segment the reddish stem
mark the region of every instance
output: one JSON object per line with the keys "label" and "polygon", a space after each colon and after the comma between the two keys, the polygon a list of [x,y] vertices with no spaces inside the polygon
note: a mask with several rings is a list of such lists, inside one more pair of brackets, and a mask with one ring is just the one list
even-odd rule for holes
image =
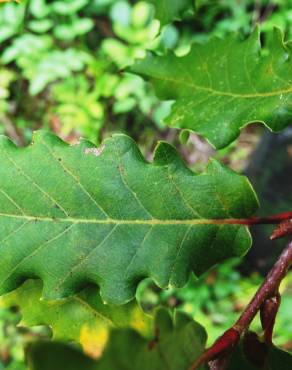
{"label": "reddish stem", "polygon": [[225,363],[224,357],[230,353],[234,347],[238,342],[240,338],[240,334],[235,328],[230,328],[220,337],[216,340],[214,344],[201,355],[191,366],[188,370],[195,370],[204,363],[214,361],[213,367],[217,368],[222,366],[222,363]]}
{"label": "reddish stem", "polygon": [[[292,263],[292,240],[283,251],[279,258],[270,271],[252,299],[240,317],[233,326],[233,327],[229,329],[220,337],[216,340],[214,344],[201,355],[191,366],[188,370],[196,370],[201,364],[225,357],[232,352],[233,349],[238,342],[242,333],[247,330],[251,322],[261,307],[269,298],[274,296],[278,291],[279,286],[282,280],[285,276]],[[271,333],[267,333],[268,337]]]}
{"label": "reddish stem", "polygon": [[270,238],[272,240],[287,236],[292,234],[292,219],[287,220],[283,221],[282,221],[273,232]]}
{"label": "reddish stem", "polygon": [[253,319],[259,310],[263,302],[268,298],[275,294],[278,290],[280,284],[282,280],[285,276],[292,262],[292,240],[283,251],[279,258],[266,277],[264,281],[257,291],[255,295],[233,327],[237,329],[240,333],[247,329]]}
{"label": "reddish stem", "polygon": [[240,224],[250,226],[250,225],[267,224],[280,224],[284,222],[284,221],[288,221],[292,220],[292,212],[286,212],[282,213],[270,216],[262,217],[252,217],[244,219],[226,219],[220,220],[221,223],[228,224]]}

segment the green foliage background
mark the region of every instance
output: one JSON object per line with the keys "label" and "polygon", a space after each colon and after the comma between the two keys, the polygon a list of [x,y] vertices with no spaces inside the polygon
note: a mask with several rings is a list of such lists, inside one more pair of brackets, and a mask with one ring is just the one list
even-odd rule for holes
{"label": "green foliage background", "polygon": [[[189,52],[192,41],[203,42],[214,35],[223,37],[234,31],[243,37],[249,34],[257,23],[261,23],[263,43],[267,42],[274,24],[284,30],[288,39],[292,37],[292,0],[259,1],[243,0],[239,1],[229,0],[196,0],[196,12],[189,12],[184,22],[176,21],[161,28],[150,1],[102,0],[32,0],[1,5],[0,12],[0,132],[9,135],[18,145],[25,145],[30,142],[33,130],[44,128],[51,130],[69,142],[75,142],[82,136],[97,144],[113,132],[120,131],[127,133],[138,141],[146,157],[150,157],[155,143],[160,137],[177,144],[188,163],[202,169],[207,159],[213,153],[212,149],[197,137],[194,145],[201,146],[203,154],[194,153],[193,147],[181,148],[177,132],[166,128],[163,122],[170,110],[171,102],[162,102],[157,99],[152,88],[139,77],[122,71],[137,58],[145,57],[148,49],[160,53],[168,49],[174,50],[177,55],[183,55]],[[140,285],[138,296],[145,309],[150,311],[159,304],[178,308],[190,314],[208,330],[210,343],[226,328],[231,325],[254,292],[262,278],[255,272],[243,279],[237,268],[239,261],[233,260],[209,272],[198,281],[192,281],[182,290],[158,291],[149,280]],[[15,325],[20,318],[17,312],[0,309],[0,369],[24,369],[22,345],[36,338],[50,335],[46,329],[38,328],[32,330],[16,329]],[[246,165],[246,158],[258,141],[262,128],[254,127],[243,135],[249,145],[243,145],[242,138],[227,148],[214,155],[238,170],[242,170]],[[292,347],[292,324],[289,313],[292,302],[292,279],[290,274],[283,284],[284,296],[276,329],[276,343],[288,349]],[[255,322],[255,329],[259,329],[259,323]]]}

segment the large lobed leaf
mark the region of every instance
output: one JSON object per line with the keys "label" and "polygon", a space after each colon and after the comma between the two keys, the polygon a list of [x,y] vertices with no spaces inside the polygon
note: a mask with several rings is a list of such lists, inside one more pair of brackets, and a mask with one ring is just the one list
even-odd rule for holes
{"label": "large lobed leaf", "polygon": [[263,54],[257,29],[247,40],[243,41],[232,35],[223,40],[218,38],[213,38],[204,44],[193,44],[190,52],[185,56],[179,57],[171,52],[164,56],[149,54],[145,59],[138,61],[131,68],[132,72],[139,74],[152,82],[159,98],[175,100],[170,116],[166,119],[166,123],[173,127],[191,130],[203,136],[216,148],[222,148],[231,143],[239,134],[241,128],[252,122],[261,122],[273,131],[277,132],[292,123],[292,65],[291,50],[288,44],[283,43],[281,31],[275,28],[273,40]]}
{"label": "large lobed leaf", "polygon": [[221,219],[250,216],[257,207],[256,197],[247,179],[233,172],[215,161],[211,161],[205,172],[199,175],[194,174],[184,164],[173,147],[161,141],[156,149],[153,163],[146,162],[134,141],[125,135],[116,135],[104,142],[100,148],[95,148],[89,142],[83,141],[78,146],[70,146],[51,134],[39,131],[34,137],[34,144],[26,148],[18,148],[6,137],[0,138],[0,293],[4,294],[16,288],[27,278],[40,278],[43,282],[43,297],[52,300],[73,295],[89,282],[99,285],[102,297],[108,303],[124,303],[133,298],[138,282],[145,277],[151,277],[160,287],[181,286],[186,283],[191,271],[198,275],[213,265],[229,257],[241,255],[246,252],[251,243],[250,234],[244,226],[224,224]]}
{"label": "large lobed leaf", "polygon": [[27,280],[23,285],[16,290],[5,295],[0,298],[0,307],[19,307],[22,318],[19,325],[28,327],[42,325],[49,326],[52,330],[54,340],[65,341],[73,341],[81,344],[85,352],[94,357],[99,357],[103,350],[108,340],[109,332],[110,328],[132,328],[144,336],[149,336],[152,329],[153,321],[152,317],[145,314],[138,304],[134,301],[122,306],[105,305],[102,301],[96,287],[92,286],[88,287],[80,293],[64,300],[52,301],[41,300],[42,283],[38,280]]}
{"label": "large lobed leaf", "polygon": [[[143,338],[136,332],[132,330],[126,329],[115,330],[111,333],[109,343],[101,359],[96,362],[91,360],[76,350],[67,346],[61,344],[49,342],[33,344],[29,352],[29,358],[30,370],[81,370],[160,370],[164,369],[171,370],[187,370],[194,360],[201,354],[204,349],[206,338],[206,334],[204,329],[200,325],[181,313],[176,313],[174,321],[166,310],[158,310],[156,317],[155,331],[151,340],[147,340]],[[206,369],[203,365],[200,370]]]}
{"label": "large lobed leaf", "polygon": [[181,20],[186,12],[190,12],[190,13],[194,12],[195,8],[195,0],[179,0],[181,1],[173,0],[145,0],[154,5],[155,9],[155,16],[160,22],[161,26],[165,25],[175,20]]}

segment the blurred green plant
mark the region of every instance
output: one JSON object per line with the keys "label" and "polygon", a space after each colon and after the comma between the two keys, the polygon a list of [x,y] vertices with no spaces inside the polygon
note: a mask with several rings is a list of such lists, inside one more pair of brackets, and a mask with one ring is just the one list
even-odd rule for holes
{"label": "blurred green plant", "polygon": [[24,350],[27,344],[33,341],[50,337],[50,329],[43,327],[36,327],[28,329],[26,328],[16,326],[20,319],[20,315],[17,310],[13,308],[9,309],[5,308],[0,308],[0,370],[4,369],[9,370],[26,370]]}
{"label": "blurred green plant", "polygon": [[[42,126],[51,129],[67,139],[74,141],[81,135],[96,143],[113,130],[127,131],[134,136],[136,131],[141,131],[141,124],[156,127],[156,131],[166,131],[163,121],[169,110],[170,102],[159,102],[155,96],[153,90],[138,77],[120,72],[137,58],[144,57],[148,49],[159,53],[167,49],[173,49],[179,56],[187,53],[193,40],[203,41],[214,35],[223,36],[230,32],[238,31],[245,36],[257,23],[261,23],[263,31],[269,31],[275,23],[291,35],[292,14],[291,10],[292,0],[258,1],[242,0],[234,7],[234,1],[196,0],[196,12],[192,8],[185,21],[171,23],[160,28],[159,21],[155,19],[158,11],[152,1],[145,2],[141,1],[131,2],[127,0],[65,0],[59,1],[37,0],[25,0],[20,3],[10,2],[1,5],[0,16],[0,64],[2,68],[0,84],[4,84],[7,92],[0,95],[0,109],[2,120],[9,122],[14,126],[16,141],[23,144],[31,140],[31,131]],[[34,106],[33,110],[28,111],[27,106]],[[186,2],[187,8],[194,2]],[[8,131],[3,124],[2,131]]]}
{"label": "blurred green plant", "polygon": [[[151,6],[141,1],[132,6],[126,1],[96,1],[82,0],[49,2],[44,0],[32,0],[18,4],[9,3],[1,7],[0,39],[2,46],[0,50],[0,58],[2,65],[11,67],[16,75],[13,83],[7,86],[14,92],[12,99],[6,94],[6,102],[16,106],[17,116],[15,127],[33,129],[40,127],[39,116],[43,117],[41,124],[65,136],[85,136],[94,142],[99,142],[101,129],[112,117],[112,113],[117,114],[117,122],[120,114],[129,112],[137,107],[143,116],[152,113],[155,121],[155,109],[164,104],[159,104],[153,93],[149,93],[149,88],[137,77],[119,73],[120,69],[133,62],[134,58],[144,56],[146,48],[150,47],[158,32],[158,22],[151,19]],[[28,114],[17,97],[21,91],[24,103],[33,102],[38,112]]]}

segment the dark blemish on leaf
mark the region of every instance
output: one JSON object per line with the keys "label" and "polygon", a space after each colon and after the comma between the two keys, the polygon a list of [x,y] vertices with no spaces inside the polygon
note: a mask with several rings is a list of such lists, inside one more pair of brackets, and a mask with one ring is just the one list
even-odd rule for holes
{"label": "dark blemish on leaf", "polygon": [[158,328],[156,326],[155,331],[154,337],[148,344],[148,350],[150,351],[154,349],[157,345],[159,341],[159,335],[160,333]]}
{"label": "dark blemish on leaf", "polygon": [[58,161],[62,161],[62,159],[60,158],[58,158]]}
{"label": "dark blemish on leaf", "polygon": [[91,154],[93,154],[95,156],[100,156],[104,149],[105,149],[105,145],[102,145],[98,148],[85,148],[84,152],[86,155]]}

